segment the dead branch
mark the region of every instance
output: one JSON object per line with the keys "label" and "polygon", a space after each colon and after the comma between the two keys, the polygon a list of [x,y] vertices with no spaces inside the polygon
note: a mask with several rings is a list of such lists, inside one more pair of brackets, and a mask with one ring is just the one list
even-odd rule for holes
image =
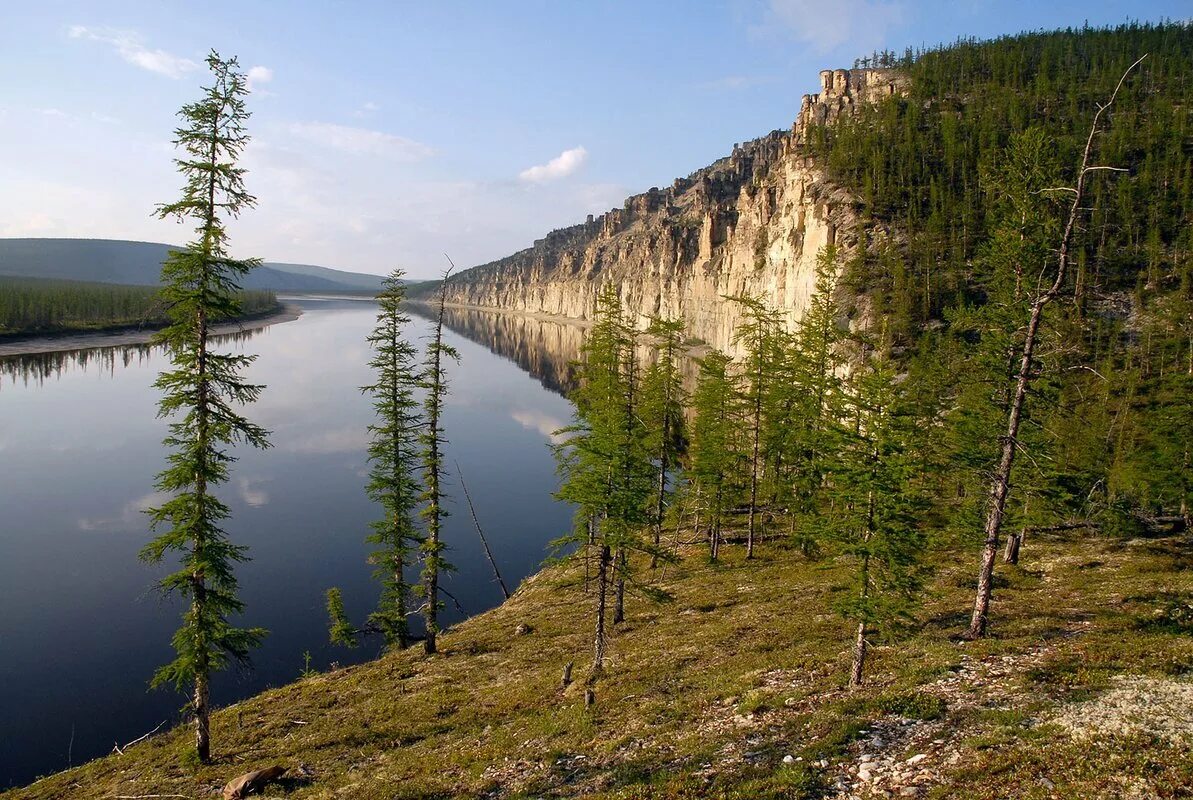
{"label": "dead branch", "polygon": [[131,741],[125,744],[122,749],[118,743],[114,744],[114,752],[120,755],[123,755],[125,750],[138,743],[148,738],[159,731],[166,723],[165,719],[154,728],[154,729]]}
{"label": "dead branch", "polygon": [[454,461],[456,472],[466,499],[471,516],[481,541],[484,551],[505,599],[509,600],[511,595],[500,573],[477,517],[473,503],[465,482],[464,477],[457,461]]}

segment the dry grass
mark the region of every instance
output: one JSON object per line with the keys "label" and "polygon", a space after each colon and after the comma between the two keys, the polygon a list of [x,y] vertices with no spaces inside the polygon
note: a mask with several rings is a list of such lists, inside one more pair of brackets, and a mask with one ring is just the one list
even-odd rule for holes
{"label": "dry grass", "polygon": [[[584,711],[582,679],[589,654],[589,598],[550,570],[525,583],[507,604],[461,625],[442,638],[442,653],[429,659],[414,651],[295,682],[216,713],[213,720],[215,764],[195,770],[184,765],[188,731],[177,731],[7,794],[3,798],[97,798],[161,794],[206,798],[236,774],[278,762],[296,776],[266,796],[300,798],[428,798],[448,797],[765,798],[823,796],[856,759],[869,726],[900,718],[928,719],[947,734],[953,760],[937,759],[923,791],[934,797],[1185,797],[1193,795],[1193,750],[1143,730],[1089,740],[1049,722],[1072,703],[1090,700],[1113,686],[1116,674],[1183,680],[1193,671],[1193,640],[1180,621],[1167,625],[1164,609],[1193,597],[1193,548],[1187,540],[1034,540],[1018,568],[1001,568],[990,639],[971,643],[957,641],[971,597],[972,552],[944,555],[914,631],[876,650],[867,688],[851,692],[843,688],[848,662],[849,626],[828,611],[830,595],[846,583],[841,564],[808,560],[781,545],[764,548],[760,559],[746,563],[733,551],[726,563],[712,567],[696,552],[664,577],[675,602],[657,607],[635,599],[612,645],[612,665],[597,687],[596,712]],[[559,681],[565,663],[574,659],[578,681],[564,690]],[[948,680],[953,673],[981,676],[982,688]],[[533,630],[515,636],[522,622]]]}

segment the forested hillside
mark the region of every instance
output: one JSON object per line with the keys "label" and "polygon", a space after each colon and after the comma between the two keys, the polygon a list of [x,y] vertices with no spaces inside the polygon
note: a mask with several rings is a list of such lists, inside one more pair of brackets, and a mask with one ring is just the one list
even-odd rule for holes
{"label": "forested hillside", "polygon": [[[1193,421],[1193,224],[1193,27],[1131,24],[1110,30],[1081,29],[1013,36],[990,42],[964,41],[923,52],[879,53],[861,63],[897,67],[909,77],[910,91],[816,130],[810,149],[860,201],[861,229],[878,219],[900,231],[900,237],[854,255],[842,281],[871,304],[870,317],[883,325],[911,373],[914,390],[940,404],[942,460],[963,468],[954,493],[972,496],[971,512],[985,499],[972,485],[981,483],[999,437],[998,423],[976,409],[1015,368],[1006,355],[1022,344],[1026,299],[1051,279],[1061,228],[1092,117],[1133,62],[1146,57],[1127,78],[1113,108],[1112,122],[1093,139],[1095,159],[1082,204],[1088,210],[1074,232],[1072,267],[1044,321],[1022,444],[1028,452],[1012,482],[1021,492],[1011,511],[1017,524],[1049,524],[1101,514],[1130,525],[1119,513],[1130,507],[1158,515],[1189,512],[1191,425]],[[973,516],[954,517],[960,528],[974,526]]]}
{"label": "forested hillside", "polygon": [[[167,320],[166,303],[157,287],[28,278],[12,278],[0,276],[0,338],[8,336],[23,336],[116,329],[126,327],[154,328],[163,326]],[[273,291],[245,290],[238,294],[241,316],[250,316],[264,314],[281,308]]]}

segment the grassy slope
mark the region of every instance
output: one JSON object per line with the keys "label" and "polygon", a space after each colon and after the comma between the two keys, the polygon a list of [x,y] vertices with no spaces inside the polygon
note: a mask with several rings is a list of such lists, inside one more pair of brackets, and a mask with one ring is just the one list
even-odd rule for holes
{"label": "grassy slope", "polygon": [[[613,669],[598,687],[598,711],[584,712],[581,684],[559,689],[563,663],[576,659],[578,677],[589,655],[589,600],[550,570],[527,582],[509,603],[451,630],[433,659],[412,651],[296,682],[221,711],[214,718],[215,765],[194,772],[180,764],[190,730],[178,730],[4,796],[8,798],[105,798],[140,795],[205,797],[239,773],[278,762],[300,776],[266,795],[302,798],[355,798],[587,796],[614,798],[743,798],[833,796],[834,782],[854,781],[862,750],[918,776],[922,797],[1181,797],[1193,795],[1193,748],[1137,731],[1077,740],[1051,721],[1064,706],[1108,695],[1118,673],[1159,676],[1167,688],[1186,689],[1193,660],[1189,623],[1155,624],[1155,609],[1173,595],[1188,603],[1193,592],[1193,555],[1188,540],[1035,540],[1028,543],[1022,568],[1003,568],[991,640],[965,644],[949,638],[961,628],[971,595],[971,552],[944,559],[914,633],[874,653],[871,685],[852,693],[842,689],[847,661],[848,628],[827,610],[827,598],[845,579],[839,562],[810,562],[791,550],[772,547],[748,564],[734,551],[724,565],[710,568],[696,553],[664,578],[677,600],[663,608],[636,601],[612,648]],[[897,766],[918,751],[929,755],[914,769]],[[529,634],[514,634],[521,622],[533,628]]]}

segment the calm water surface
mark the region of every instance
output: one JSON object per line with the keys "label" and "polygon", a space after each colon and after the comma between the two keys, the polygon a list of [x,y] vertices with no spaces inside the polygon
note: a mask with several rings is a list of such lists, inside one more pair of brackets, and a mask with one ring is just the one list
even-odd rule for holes
{"label": "calm water surface", "polygon": [[[154,474],[163,467],[165,422],[155,418],[157,394],[150,386],[166,362],[158,348],[137,346],[79,353],[0,360],[0,787],[19,784],[109,751],[176,716],[184,698],[170,690],[147,691],[154,668],[169,661],[179,608],[151,588],[167,568],[142,565],[136,555],[149,537],[143,509],[162,498],[153,492]],[[298,677],[308,650],[313,668],[373,658],[380,646],[374,641],[355,651],[328,646],[323,595],[329,586],[341,586],[350,616],[362,621],[377,598],[363,539],[377,510],[363,494],[370,402],[356,388],[369,382],[367,336],[377,309],[371,302],[302,299],[302,318],[229,341],[223,347],[260,354],[248,377],[269,387],[248,415],[272,431],[272,450],[242,450],[221,495],[233,511],[227,528],[234,540],[249,546],[252,561],[237,568],[246,611],[243,624],[271,630],[249,673],[221,673],[214,685],[214,701],[220,705]],[[547,444],[569,417],[568,402],[545,387],[561,387],[581,336],[574,328],[522,320],[499,324],[494,316],[455,313],[450,325],[486,346],[452,332],[447,339],[460,350],[461,363],[450,368],[451,393],[445,413],[449,465],[458,462],[505,577],[512,585],[538,568],[550,540],[568,530],[571,510],[550,497],[558,482]],[[454,475],[447,485],[455,500],[445,533],[457,571],[444,584],[470,615],[501,602]],[[416,317],[411,333],[423,335],[428,323]]]}

